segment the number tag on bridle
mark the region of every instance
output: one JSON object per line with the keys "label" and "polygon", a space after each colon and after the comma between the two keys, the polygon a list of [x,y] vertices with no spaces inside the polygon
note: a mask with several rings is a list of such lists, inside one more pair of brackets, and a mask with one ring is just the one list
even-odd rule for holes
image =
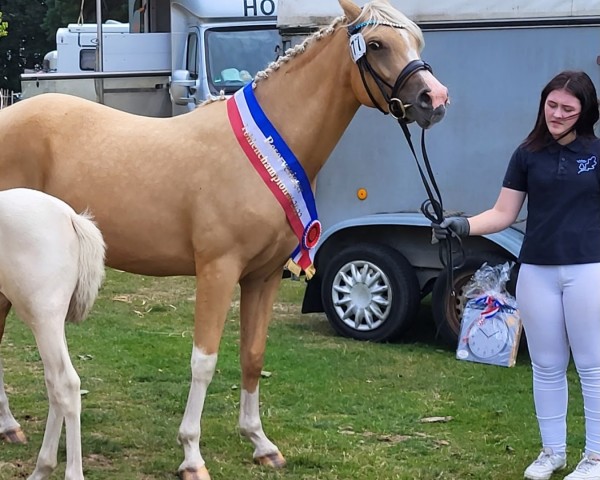
{"label": "number tag on bridle", "polygon": [[362,57],[366,54],[367,49],[365,40],[362,34],[360,32],[355,34],[350,37],[349,42],[351,53],[352,58],[355,63]]}

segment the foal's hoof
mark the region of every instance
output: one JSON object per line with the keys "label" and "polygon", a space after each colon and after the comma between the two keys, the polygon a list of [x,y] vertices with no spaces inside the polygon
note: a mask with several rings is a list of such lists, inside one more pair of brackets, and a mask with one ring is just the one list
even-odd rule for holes
{"label": "foal's hoof", "polygon": [[286,461],[282,454],[278,451],[273,453],[262,456],[254,458],[255,463],[275,469],[280,469],[286,466]]}
{"label": "foal's hoof", "polygon": [[27,439],[23,431],[19,428],[10,430],[0,433],[0,440],[8,443],[15,444],[27,444]]}
{"label": "foal's hoof", "polygon": [[179,476],[181,480],[211,480],[207,468],[203,466],[196,469],[192,468],[188,468],[184,470],[179,472]]}

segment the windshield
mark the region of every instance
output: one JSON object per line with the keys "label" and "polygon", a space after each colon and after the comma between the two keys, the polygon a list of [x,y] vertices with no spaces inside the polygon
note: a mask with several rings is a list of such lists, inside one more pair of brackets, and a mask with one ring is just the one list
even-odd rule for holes
{"label": "windshield", "polygon": [[228,28],[206,30],[206,36],[208,80],[212,94],[217,94],[222,90],[227,94],[233,93],[241,87],[253,80],[255,75],[278,57],[280,50],[281,40],[278,30],[274,27],[266,28],[247,28],[243,30],[235,30]]}

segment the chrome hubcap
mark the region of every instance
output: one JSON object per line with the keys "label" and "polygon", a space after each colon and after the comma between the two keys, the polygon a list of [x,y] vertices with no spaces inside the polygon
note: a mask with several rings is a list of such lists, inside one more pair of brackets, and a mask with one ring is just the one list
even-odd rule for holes
{"label": "chrome hubcap", "polygon": [[360,331],[369,331],[379,328],[388,318],[392,304],[392,288],[388,276],[375,264],[365,261],[354,261],[346,264],[339,270],[334,279],[331,293],[335,310],[339,317],[348,327]]}

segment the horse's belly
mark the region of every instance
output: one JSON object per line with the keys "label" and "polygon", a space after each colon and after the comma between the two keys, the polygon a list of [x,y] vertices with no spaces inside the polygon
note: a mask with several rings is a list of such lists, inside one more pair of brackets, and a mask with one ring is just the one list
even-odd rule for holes
{"label": "horse's belly", "polygon": [[[158,276],[181,275],[195,275],[194,251],[191,240],[188,226],[184,218],[167,204],[140,201],[136,202],[132,199],[125,199],[120,207],[106,202],[99,203],[90,195],[90,202],[87,204],[104,236],[107,247],[106,264],[111,267],[133,273]],[[77,200],[74,204],[81,204]]]}

